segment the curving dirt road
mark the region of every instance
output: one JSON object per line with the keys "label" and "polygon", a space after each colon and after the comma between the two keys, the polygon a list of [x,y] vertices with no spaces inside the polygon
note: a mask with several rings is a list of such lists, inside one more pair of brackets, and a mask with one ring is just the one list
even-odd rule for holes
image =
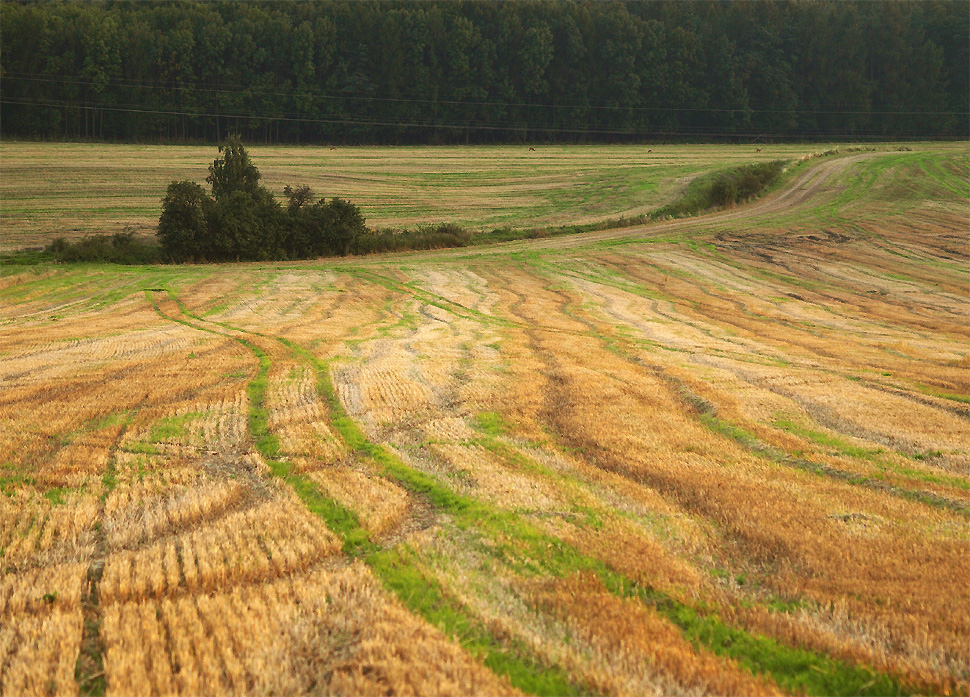
{"label": "curving dirt road", "polygon": [[656,222],[611,230],[570,235],[547,239],[531,239],[461,250],[475,254],[490,253],[504,253],[518,248],[541,249],[569,249],[603,241],[637,237],[656,236],[708,223],[750,218],[754,216],[788,212],[810,204],[817,204],[817,197],[826,193],[838,193],[832,183],[835,178],[857,162],[892,153],[866,153],[822,161],[800,175],[784,190],[769,195],[751,204],[701,216]]}

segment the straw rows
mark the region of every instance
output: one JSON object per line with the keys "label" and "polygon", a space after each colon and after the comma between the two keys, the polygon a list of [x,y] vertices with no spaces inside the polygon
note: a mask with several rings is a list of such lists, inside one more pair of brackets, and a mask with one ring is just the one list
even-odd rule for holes
{"label": "straw rows", "polygon": [[[967,573],[961,518],[872,488],[821,478],[772,462],[699,422],[696,409],[703,409],[790,455],[840,470],[874,476],[917,491],[936,492],[957,503],[966,501],[966,409],[932,395],[922,396],[891,376],[917,374],[959,386],[960,353],[946,331],[935,335],[903,314],[899,323],[887,327],[891,315],[865,308],[850,320],[819,303],[783,297],[752,267],[737,269],[699,255],[655,255],[657,267],[631,254],[608,253],[594,259],[613,276],[568,275],[568,289],[556,272],[519,272],[499,263],[476,266],[475,278],[487,280],[493,311],[523,326],[506,332],[500,352],[511,373],[501,394],[480,391],[475,404],[498,409],[519,437],[543,441],[548,437],[580,455],[582,464],[568,471],[604,501],[635,488],[641,501],[660,494],[665,514],[644,516],[628,529],[611,522],[602,534],[574,524],[575,495],[482,447],[469,447],[468,416],[476,411],[466,401],[434,399],[437,394],[459,394],[462,379],[483,385],[476,367],[459,366],[444,336],[440,344],[420,344],[417,338],[439,325],[433,312],[407,332],[403,330],[357,349],[360,364],[335,371],[343,402],[378,435],[404,448],[409,463],[448,477],[457,489],[519,511],[531,511],[551,531],[629,575],[661,587],[721,598],[721,576],[757,579],[754,583],[726,585],[743,602],[803,602],[812,623],[794,622],[785,610],[738,614],[750,628],[833,649],[840,642],[854,659],[878,663],[878,656],[893,656],[889,664],[913,675],[967,675],[968,655],[958,639],[969,630],[960,581]],[[645,566],[652,534],[674,555],[660,565]],[[444,297],[459,297],[461,282],[451,289],[438,278],[419,285]],[[860,284],[870,276],[825,269],[827,280]],[[871,346],[877,333],[907,345],[907,353]],[[844,602],[853,627],[822,610],[833,602]],[[835,284],[827,295],[851,298],[856,290]],[[656,352],[640,339],[692,352]],[[893,369],[875,377],[857,377],[874,366]],[[430,440],[415,451],[415,426]],[[604,468],[618,475],[603,492]],[[507,442],[536,461],[538,451]],[[933,346],[934,355],[911,351],[914,345]],[[845,338],[861,349],[839,353]],[[945,295],[937,294],[936,306],[953,305]],[[408,409],[388,410],[403,400],[408,394]],[[452,317],[452,332],[465,321]]]}
{"label": "straw rows", "polygon": [[8,569],[0,579],[0,686],[4,694],[77,694],[78,687],[74,677],[74,658],[81,643],[82,625],[81,599],[89,563],[68,562],[12,573]]}
{"label": "straw rows", "polygon": [[[272,432],[277,435],[282,450],[291,456],[307,458],[324,463],[333,463],[343,454],[343,446],[330,427],[327,410],[317,395],[313,371],[303,365],[284,365],[274,367],[274,373],[271,377],[267,397],[267,407],[269,411],[268,425]],[[279,369],[289,367],[289,374],[281,373]]]}
{"label": "straw rows", "polygon": [[208,397],[219,401],[198,400],[162,414],[143,426],[130,428],[119,446],[126,451],[144,451],[147,444],[151,451],[165,453],[171,456],[183,454],[193,451],[206,453],[219,452],[237,452],[244,448],[247,436],[245,416],[248,405],[246,395],[236,388],[235,393],[219,399],[215,394]]}
{"label": "straw rows", "polygon": [[319,469],[311,472],[309,478],[318,486],[321,491],[358,515],[363,528],[374,536],[380,536],[402,521],[408,515],[409,499],[406,491],[399,486],[383,478],[344,466]]}
{"label": "straw rows", "polygon": [[565,581],[551,582],[535,590],[533,600],[539,606],[547,609],[564,622],[577,643],[585,644],[602,665],[609,665],[614,673],[630,677],[630,682],[614,686],[608,691],[620,694],[652,694],[656,695],[705,693],[721,694],[768,695],[781,694],[776,685],[751,675],[734,662],[721,659],[693,647],[672,624],[635,602],[617,599],[589,578],[577,577]]}
{"label": "straw rows", "polygon": [[514,692],[436,631],[406,612],[382,590],[365,568],[357,565],[334,572],[321,571],[258,585],[241,585],[225,591],[113,604],[105,613],[103,632],[106,640],[105,669],[111,694],[291,694],[320,690],[341,694],[468,693],[510,694]]}
{"label": "straw rows", "polygon": [[251,509],[229,514],[213,523],[199,527],[174,539],[164,540],[133,551],[120,551],[107,557],[99,590],[102,603],[161,596],[178,592],[182,578],[187,591],[210,591],[230,584],[251,583],[302,570],[338,550],[340,546],[336,538],[316,519],[309,516],[298,502],[291,499],[269,501]]}
{"label": "straw rows", "polygon": [[[894,609],[863,601],[849,601],[853,611],[884,625],[892,636],[928,639],[953,660],[963,663],[958,637],[969,628],[966,613],[951,606],[952,599],[966,593],[951,571],[967,566],[963,545],[947,513],[929,511],[904,501],[821,480],[760,461],[701,428],[679,396],[665,382],[642,371],[641,362],[663,371],[666,365],[651,354],[638,353],[638,362],[625,361],[598,345],[599,341],[571,335],[548,340],[539,332],[535,343],[542,354],[555,355],[555,378],[562,388],[552,393],[548,417],[553,428],[604,466],[652,486],[693,515],[717,523],[724,537],[716,545],[737,544],[749,560],[745,573],[758,570],[763,582],[784,597],[807,596],[824,605],[864,588],[867,596],[894,597]],[[551,293],[526,276],[506,283],[516,289],[519,316],[537,323],[550,313],[544,304],[561,305],[562,292]],[[871,526],[864,538],[850,532],[838,513],[861,512],[857,520],[885,521],[880,526]],[[948,618],[941,625],[928,618]],[[932,603],[937,609],[924,615]]]}
{"label": "straw rows", "polygon": [[503,560],[473,552],[474,544],[460,534],[447,537],[440,534],[422,539],[421,547],[450,594],[471,609],[494,633],[513,637],[548,664],[560,666],[573,680],[601,693],[622,695],[703,694],[777,694],[770,681],[754,678],[733,662],[692,647],[672,624],[637,602],[620,600],[607,592],[593,578],[573,576],[565,579],[535,579],[510,570]]}
{"label": "straw rows", "polygon": [[0,549],[4,549],[3,562],[4,567],[24,568],[37,565],[88,559],[93,550],[94,538],[93,526],[99,516],[96,496],[81,494],[71,495],[63,505],[54,505],[48,498],[33,496],[24,491],[10,499],[6,497],[0,502]]}
{"label": "straw rows", "polygon": [[77,695],[79,686],[75,680],[73,660],[64,660],[77,655],[81,641],[83,620],[80,605],[70,609],[59,609],[41,614],[24,613],[3,617],[3,630],[0,634],[0,666],[4,666],[0,686],[5,694],[16,695]]}
{"label": "straw rows", "polygon": [[109,496],[105,504],[103,530],[107,545],[112,548],[127,547],[145,540],[156,538],[166,532],[185,527],[222,513],[240,501],[245,493],[242,485],[235,481],[222,482],[218,481],[199,486],[171,486],[163,496],[159,496],[156,488],[157,482],[133,481],[129,480],[118,485]]}
{"label": "straw rows", "polygon": [[[843,184],[837,177],[793,208],[768,203],[757,221],[736,210],[708,220],[495,247],[284,268],[212,267],[98,273],[67,268],[45,275],[18,274],[3,285],[0,412],[0,690],[5,694],[75,694],[96,671],[84,663],[91,651],[102,657],[107,694],[512,693],[505,658],[465,651],[459,641],[484,634],[483,645],[554,673],[578,689],[612,694],[776,694],[784,676],[767,674],[778,655],[725,658],[682,606],[731,628],[846,662],[825,664],[838,673],[860,665],[893,674],[914,692],[970,691],[970,565],[966,519],[970,508],[969,373],[966,347],[965,212],[962,201],[914,202],[904,217],[876,199],[863,206],[831,204]],[[322,518],[348,508],[382,554],[353,561]],[[429,588],[442,596],[428,616],[461,628],[452,638],[419,617]],[[765,660],[758,675],[740,666]],[[327,403],[331,380],[340,406]],[[619,576],[631,585],[607,588]]]}

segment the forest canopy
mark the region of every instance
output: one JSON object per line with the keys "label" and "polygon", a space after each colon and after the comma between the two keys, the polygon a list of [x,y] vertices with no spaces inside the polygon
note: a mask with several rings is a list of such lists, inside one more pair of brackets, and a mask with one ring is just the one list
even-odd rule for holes
{"label": "forest canopy", "polygon": [[3,137],[140,141],[222,141],[229,131],[239,131],[248,142],[445,143],[485,142],[968,137],[968,10],[965,2],[581,2],[515,2],[13,2],[0,3]]}

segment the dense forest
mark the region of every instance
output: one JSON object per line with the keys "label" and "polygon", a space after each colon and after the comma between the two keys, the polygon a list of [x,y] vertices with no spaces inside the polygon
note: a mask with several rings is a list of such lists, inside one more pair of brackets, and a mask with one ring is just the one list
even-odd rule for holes
{"label": "dense forest", "polygon": [[527,2],[4,2],[0,5],[2,137],[142,141],[219,141],[236,130],[249,142],[338,143],[449,143],[484,142],[967,137],[970,99],[967,2],[865,2],[810,0],[787,2]]}

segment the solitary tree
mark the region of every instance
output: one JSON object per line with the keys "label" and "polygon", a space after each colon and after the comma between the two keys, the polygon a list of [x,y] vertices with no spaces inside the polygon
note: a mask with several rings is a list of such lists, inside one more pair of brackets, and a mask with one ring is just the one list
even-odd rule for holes
{"label": "solitary tree", "polygon": [[206,181],[211,185],[213,196],[218,200],[225,198],[237,191],[242,191],[254,195],[258,192],[260,176],[257,168],[251,162],[238,133],[233,133],[228,136],[225,144],[220,146],[219,150],[222,154],[222,158],[214,161],[209,169],[209,175]]}
{"label": "solitary tree", "polygon": [[262,260],[280,258],[284,254],[281,237],[281,209],[270,191],[259,184],[260,173],[251,161],[238,133],[232,133],[219,149],[222,157],[213,161],[206,181],[211,185],[215,204],[208,219],[210,256],[214,258]]}

